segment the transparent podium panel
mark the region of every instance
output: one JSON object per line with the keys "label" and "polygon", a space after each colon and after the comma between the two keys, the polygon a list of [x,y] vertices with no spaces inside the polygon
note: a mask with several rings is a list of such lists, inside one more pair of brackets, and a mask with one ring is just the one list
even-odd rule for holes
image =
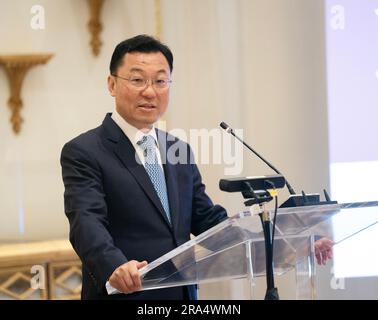
{"label": "transparent podium panel", "polygon": [[200,283],[203,282],[211,282],[228,279],[234,279],[243,278],[248,272],[249,264],[247,260],[247,255],[249,235],[244,228],[240,227],[240,219],[244,225],[251,222],[251,215],[247,218],[239,219],[239,217],[230,218],[177,248],[151,263],[144,268],[140,270],[142,278],[142,285],[143,289],[149,289]]}
{"label": "transparent podium panel", "polygon": [[290,208],[279,209],[278,212],[276,226],[276,232],[281,235],[310,234],[329,238],[336,244],[354,236],[365,229],[370,227],[378,222],[378,202],[365,202],[363,203],[352,203],[314,206]]}
{"label": "transparent podium panel", "polygon": [[[292,236],[282,237],[280,236],[275,238],[274,247],[274,270],[275,284],[281,299],[314,299],[316,294],[315,289],[314,258],[313,248],[314,246],[314,240],[313,236]],[[251,270],[250,274],[246,275],[250,281],[250,298],[254,300],[264,299],[266,291],[266,275],[265,252],[265,244],[263,239],[253,239],[249,241],[251,249]],[[290,285],[291,290],[287,290]]]}
{"label": "transparent podium panel", "polygon": [[[265,245],[259,216],[248,211],[237,214],[159,258],[140,270],[143,290],[153,289],[194,284],[208,283],[236,279],[246,279],[250,287],[250,299],[263,299],[265,293],[266,283]],[[374,225],[378,222],[378,202],[365,203],[325,205],[279,209],[277,215],[274,248],[274,269],[276,285],[280,294],[279,282],[286,278],[290,279],[290,286],[295,289],[288,299],[312,299],[317,298],[315,272],[315,259],[323,254],[317,245],[321,239],[327,239],[335,245],[339,245]]]}
{"label": "transparent podium panel", "polygon": [[[260,232],[252,232],[260,222],[258,216],[254,216],[248,212],[244,212],[226,220],[213,228],[154,261],[141,270],[142,284],[143,290],[213,282],[235,279],[247,279],[250,285],[250,298],[256,298],[259,287],[254,278],[265,277],[265,255],[264,240]],[[311,236],[294,235],[286,237],[277,237],[275,241],[275,249],[274,262],[276,277],[283,277],[287,272],[295,270],[297,293],[293,298],[311,299],[313,290],[313,263],[312,256],[313,240]]]}

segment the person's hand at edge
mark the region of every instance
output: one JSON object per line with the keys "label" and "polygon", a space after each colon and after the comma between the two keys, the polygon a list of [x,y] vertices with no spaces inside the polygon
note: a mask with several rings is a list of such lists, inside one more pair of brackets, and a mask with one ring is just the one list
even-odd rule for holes
{"label": "person's hand at edge", "polygon": [[141,281],[140,277],[139,270],[147,265],[147,261],[140,262],[135,260],[132,260],[118,267],[112,274],[109,279],[109,282],[111,286],[119,291],[119,292],[127,294],[137,291],[141,290]]}
{"label": "person's hand at edge", "polygon": [[332,247],[334,243],[333,242],[333,241],[325,237],[324,237],[314,242],[315,248],[315,256],[318,264],[321,265],[325,265],[328,259],[332,259],[333,254]]}

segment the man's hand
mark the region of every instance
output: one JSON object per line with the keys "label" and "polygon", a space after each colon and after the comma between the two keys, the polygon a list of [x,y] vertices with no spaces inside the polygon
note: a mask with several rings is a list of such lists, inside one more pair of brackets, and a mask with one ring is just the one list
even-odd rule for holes
{"label": "man's hand", "polygon": [[332,251],[333,241],[325,237],[324,237],[314,242],[315,250],[315,256],[318,264],[321,265],[325,265],[328,259],[332,259]]}
{"label": "man's hand", "polygon": [[141,289],[141,281],[139,273],[139,270],[148,264],[147,261],[140,262],[135,260],[132,260],[118,267],[112,274],[109,279],[110,285],[119,291],[123,293],[128,294],[137,291]]}

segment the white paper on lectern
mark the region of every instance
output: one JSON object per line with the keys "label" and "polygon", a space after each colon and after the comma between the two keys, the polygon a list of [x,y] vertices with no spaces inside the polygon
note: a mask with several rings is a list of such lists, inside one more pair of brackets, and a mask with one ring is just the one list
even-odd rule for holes
{"label": "white paper on lectern", "polygon": [[120,293],[119,291],[110,285],[109,281],[107,281],[105,286],[107,291],[108,295],[112,295],[115,294]]}

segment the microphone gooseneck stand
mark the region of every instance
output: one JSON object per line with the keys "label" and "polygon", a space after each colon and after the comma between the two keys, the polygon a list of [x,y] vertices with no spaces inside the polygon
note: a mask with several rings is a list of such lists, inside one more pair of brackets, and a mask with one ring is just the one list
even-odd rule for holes
{"label": "microphone gooseneck stand", "polygon": [[[265,210],[265,204],[273,199],[272,195],[276,192],[273,186],[273,191],[270,192],[266,190],[263,192],[259,191],[258,193],[254,191],[250,183],[246,182],[246,189],[248,189],[248,193],[244,192],[242,197],[249,198],[245,203],[246,206],[259,205],[260,211],[259,215],[262,225],[264,237],[265,246],[266,266],[266,279],[267,287],[265,296],[265,300],[279,300],[278,290],[275,286],[274,279],[274,266],[273,253],[274,235],[275,219],[272,223],[269,211]],[[274,196],[276,203],[275,218],[277,213],[277,195]]]}
{"label": "microphone gooseneck stand", "polygon": [[[278,182],[280,180],[276,180],[271,176],[265,176],[264,185],[261,189],[255,186],[260,185],[255,182],[262,178],[254,177],[250,178],[232,179],[228,181],[230,186],[226,183],[220,181],[221,190],[229,192],[237,192],[241,190],[244,198],[249,200],[244,202],[246,206],[250,206],[258,204],[261,212],[259,214],[261,221],[264,235],[266,258],[266,272],[267,288],[265,300],[279,300],[279,295],[274,283],[274,267],[273,252],[274,238],[275,222],[277,214],[277,200],[276,189],[282,187]],[[281,172],[257,152],[242,139],[236,135],[233,129],[224,122],[220,122],[220,127],[239,141],[274,171],[277,173],[284,182],[290,194],[290,198],[283,203],[279,208],[330,204],[334,204],[338,201],[332,201],[329,196],[326,190],[323,189],[326,201],[320,201],[320,194],[305,194],[303,190],[301,194],[297,194],[287,180],[282,176]],[[265,210],[264,204],[273,199],[272,194],[275,199],[275,210],[273,224],[269,212]],[[292,215],[299,223],[303,224],[300,218],[295,214]],[[254,190],[251,183],[255,183]],[[276,181],[276,184],[272,183]]]}

